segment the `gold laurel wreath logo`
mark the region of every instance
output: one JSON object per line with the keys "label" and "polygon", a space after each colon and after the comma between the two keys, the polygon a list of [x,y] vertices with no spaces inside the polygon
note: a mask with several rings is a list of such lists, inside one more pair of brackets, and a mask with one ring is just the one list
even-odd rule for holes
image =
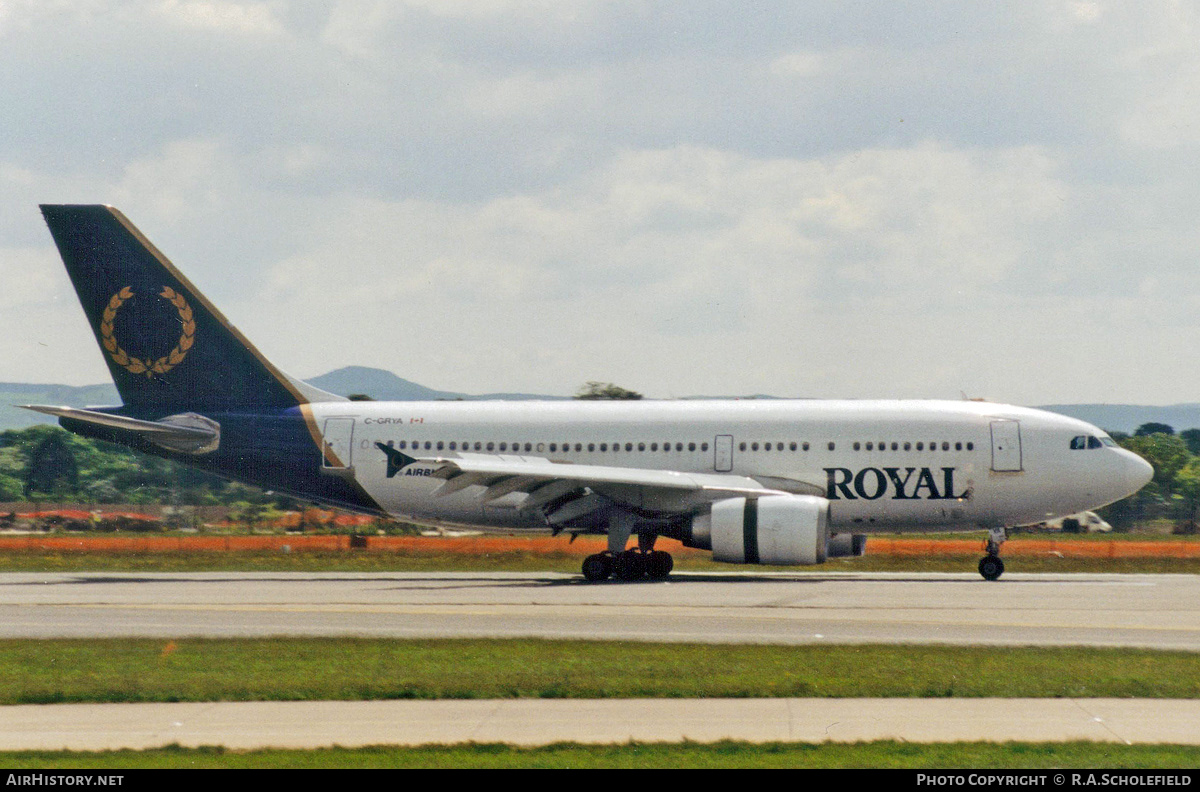
{"label": "gold laurel wreath logo", "polygon": [[128,285],[113,295],[103,313],[100,328],[103,346],[115,363],[134,374],[145,373],[147,377],[166,373],[183,361],[194,342],[195,324],[192,310],[183,296],[169,287],[165,287],[159,295],[172,303],[178,313],[182,329],[178,343],[168,354],[157,359],[148,358],[142,359],[130,356],[117,342],[114,335],[113,324],[118,311],[124,303],[136,295]]}

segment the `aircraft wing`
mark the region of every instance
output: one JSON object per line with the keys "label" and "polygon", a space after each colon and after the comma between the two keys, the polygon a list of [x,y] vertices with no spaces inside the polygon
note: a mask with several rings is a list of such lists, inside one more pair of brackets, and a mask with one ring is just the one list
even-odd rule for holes
{"label": "aircraft wing", "polygon": [[708,503],[726,498],[788,494],[786,490],[766,486],[753,478],[722,474],[701,474],[666,470],[560,463],[545,458],[464,453],[449,457],[410,457],[395,449],[377,444],[389,457],[389,471],[394,474],[415,464],[423,475],[445,480],[433,494],[444,496],[475,486],[482,487],[479,497],[482,503],[489,503],[514,493],[523,493],[527,496],[517,507],[523,509],[543,508],[550,523],[563,523],[613,505],[660,513],[686,513]]}

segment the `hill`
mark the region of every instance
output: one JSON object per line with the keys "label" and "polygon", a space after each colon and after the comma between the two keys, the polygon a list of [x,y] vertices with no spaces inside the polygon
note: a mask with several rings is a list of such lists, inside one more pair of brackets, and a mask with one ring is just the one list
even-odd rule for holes
{"label": "hill", "polygon": [[[520,393],[495,393],[478,395],[436,390],[404,379],[386,370],[350,365],[308,380],[315,386],[340,395],[365,394],[376,400],[414,401],[419,400],[559,400],[567,397]],[[34,424],[54,422],[52,418],[17,408],[18,404],[45,404],[78,407],[121,404],[114,385],[108,384],[76,387],[52,384],[0,383],[0,430],[26,427]],[[1200,427],[1200,403],[1162,406],[1093,404],[1064,404],[1044,405],[1043,409],[1083,420],[1107,430],[1131,433],[1140,425],[1150,422],[1166,423],[1178,430]],[[741,398],[774,398],[767,395]]]}
{"label": "hill", "polygon": [[401,378],[386,370],[359,366],[348,366],[308,380],[314,386],[339,395],[364,394],[376,400],[395,400],[404,401],[427,400],[560,400],[568,397],[518,393],[497,393],[478,395],[434,390]]}
{"label": "hill", "polygon": [[1200,404],[1193,403],[1162,406],[1088,404],[1045,405],[1041,409],[1084,420],[1108,431],[1132,433],[1143,424],[1153,422],[1169,424],[1178,432],[1190,428],[1200,428]]}
{"label": "hill", "polygon": [[41,423],[55,423],[53,418],[16,407],[20,404],[39,404],[76,407],[120,405],[121,401],[114,386],[110,384],[74,387],[64,385],[42,384],[0,383],[0,429],[18,429]]}

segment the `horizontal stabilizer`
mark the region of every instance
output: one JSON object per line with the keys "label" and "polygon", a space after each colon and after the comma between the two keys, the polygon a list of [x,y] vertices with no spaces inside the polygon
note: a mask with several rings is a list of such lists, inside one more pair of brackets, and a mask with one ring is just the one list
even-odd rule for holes
{"label": "horizontal stabilizer", "polygon": [[18,405],[23,408],[45,414],[89,424],[133,432],[156,444],[169,449],[193,454],[208,453],[215,450],[219,446],[220,426],[215,421],[190,413],[175,415],[156,421],[146,421],[98,411],[59,406],[31,405]]}

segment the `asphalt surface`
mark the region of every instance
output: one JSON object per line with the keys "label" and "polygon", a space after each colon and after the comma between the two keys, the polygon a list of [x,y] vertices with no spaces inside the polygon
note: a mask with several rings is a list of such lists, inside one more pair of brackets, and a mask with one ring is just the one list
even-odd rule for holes
{"label": "asphalt surface", "polygon": [[221,744],[229,748],[310,748],[330,746],[449,744],[469,741],[535,745],[566,741],[593,743],[715,741],[726,738],[753,741],[845,742],[892,739],[910,742],[1091,740],[1095,742],[1200,744],[1200,702],[1093,699],[837,699],[559,700],[330,702],[245,702],[23,706],[0,708],[0,748],[28,750],[146,748],[175,743],[190,747]]}
{"label": "asphalt surface", "polygon": [[579,576],[518,573],[192,573],[170,574],[66,573],[0,573],[0,637],[236,637],[280,635],[423,637],[544,637],[667,641],[799,643],[930,643],[988,645],[1074,645],[1143,647],[1200,651],[1200,575],[1011,574],[992,584],[975,574],[791,573],[683,574],[661,583],[585,584]]}
{"label": "asphalt surface", "polygon": [[[0,574],[0,638],[143,636],[152,637],[310,635],[547,637],[800,644],[856,642],[1119,646],[1200,651],[1200,575],[1006,575],[999,583],[985,583],[976,574],[768,573],[681,574],[664,583],[587,585],[577,576],[552,574],[362,573]],[[0,749],[63,748],[82,749],[220,744],[233,748],[496,741],[517,744],[738,739],[813,741],[1085,740],[1200,744],[1200,701],[1065,699],[741,699],[735,700],[336,702],[62,705],[0,707]]]}

